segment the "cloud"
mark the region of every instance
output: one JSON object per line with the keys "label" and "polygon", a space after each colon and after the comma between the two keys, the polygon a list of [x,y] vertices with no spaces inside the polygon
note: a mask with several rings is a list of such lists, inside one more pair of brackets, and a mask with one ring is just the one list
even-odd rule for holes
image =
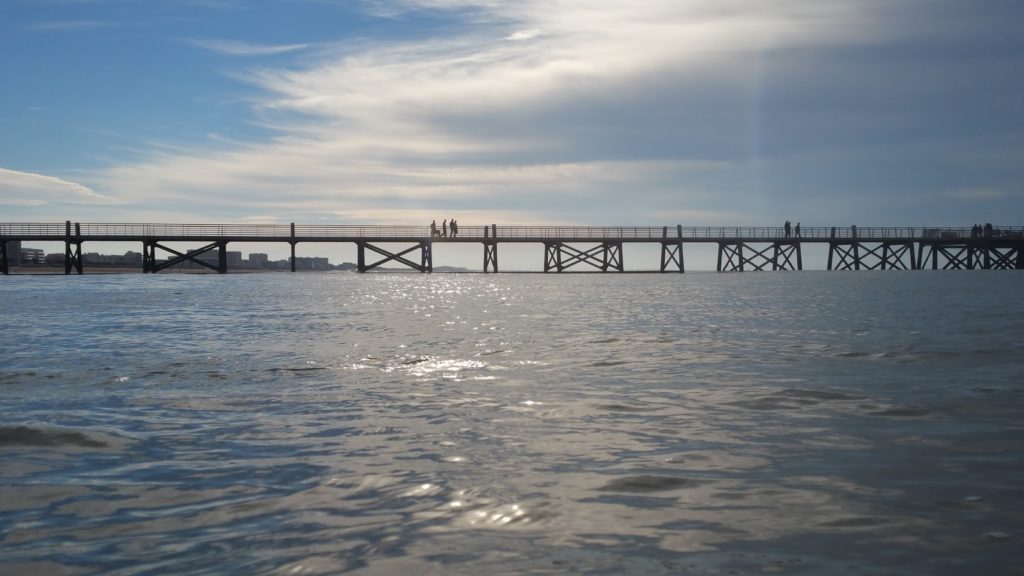
{"label": "cloud", "polygon": [[46,175],[0,168],[0,205],[17,206],[41,206],[51,204],[107,203],[110,199],[81,184]]}
{"label": "cloud", "polygon": [[[673,218],[772,218],[779,205],[812,204],[827,216],[835,194],[843,194],[867,214],[893,200],[886,190],[912,189],[899,169],[904,149],[944,128],[929,99],[920,96],[958,77],[884,51],[902,49],[906,21],[921,19],[919,13],[896,14],[887,2],[725,0],[721,2],[636,0],[552,1],[405,0],[386,4],[388,18],[435,9],[470,23],[449,34],[419,40],[368,39],[305,50],[291,63],[233,73],[259,90],[255,112],[278,136],[218,150],[153,151],[144,161],[119,165],[92,175],[90,181],[135,205],[186,206],[211,218],[240,218],[249,213],[290,215],[286,219],[417,221],[430,212],[486,214],[503,223],[519,216],[570,222],[647,222]],[[304,49],[307,45],[265,46],[218,40],[192,40],[197,46],[231,55],[271,54]],[[801,157],[821,150],[831,153],[828,172]],[[920,166],[947,166],[940,151],[915,158]],[[934,189],[924,170],[916,186]],[[885,150],[870,150],[877,141],[890,144]]]}
{"label": "cloud", "polygon": [[189,39],[188,43],[201,48],[220,54],[232,56],[262,56],[282,54],[306,49],[309,44],[295,44],[279,45],[261,44],[219,39]]}
{"label": "cloud", "polygon": [[516,41],[528,40],[537,37],[543,32],[538,29],[529,29],[527,30],[518,30],[509,35],[504,38],[505,40]]}
{"label": "cloud", "polygon": [[[691,138],[707,128],[696,122],[690,132],[665,133],[666,127],[687,121],[675,110],[697,90],[686,85],[708,68],[717,69],[704,84],[732,90],[723,68],[765,48],[839,42],[852,36],[858,14],[835,2],[809,9],[767,10],[754,3],[732,3],[734,10],[707,10],[702,3],[607,0],[579,8],[573,3],[529,1],[515,3],[465,2],[411,2],[390,6],[409,10],[472,9],[475,26],[456,36],[415,41],[369,41],[326,48],[299,67],[267,67],[241,76],[266,93],[258,110],[281,134],[276,139],[224,151],[152,155],[149,161],[112,168],[96,178],[104,189],[117,190],[138,202],[185,203],[207,214],[229,216],[243,206],[264,213],[285,211],[340,219],[387,213],[396,221],[407,221],[428,207],[519,214],[553,212],[564,221],[606,220],[630,212],[639,220],[658,216],[656,204],[690,202],[691,214],[719,211],[706,183],[680,186],[691,177],[702,179],[734,169],[735,156],[717,151],[689,153],[676,144],[680,136]],[[258,53],[262,47],[219,41],[193,41],[197,46],[234,54]],[[646,217],[637,196],[651,198]]]}

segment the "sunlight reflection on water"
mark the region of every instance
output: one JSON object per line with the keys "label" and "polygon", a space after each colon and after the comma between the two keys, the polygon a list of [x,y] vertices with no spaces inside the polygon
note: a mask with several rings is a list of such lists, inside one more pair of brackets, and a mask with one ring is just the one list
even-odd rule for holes
{"label": "sunlight reflection on water", "polygon": [[767,572],[944,574],[1013,572],[1022,508],[1021,376],[1024,366],[1024,319],[1013,274],[916,272],[712,275],[264,275],[213,277],[3,278],[0,329],[19,336],[0,345],[0,547],[0,572],[377,573],[763,573]]}

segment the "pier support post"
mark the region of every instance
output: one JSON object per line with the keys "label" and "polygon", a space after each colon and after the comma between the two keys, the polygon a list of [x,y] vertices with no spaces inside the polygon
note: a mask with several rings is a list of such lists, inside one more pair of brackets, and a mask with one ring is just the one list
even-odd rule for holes
{"label": "pier support post", "polygon": [[73,268],[79,276],[83,273],[83,266],[81,250],[80,226],[77,222],[75,225],[75,236],[72,237],[71,222],[66,220],[65,251],[65,275],[70,275]]}
{"label": "pier support post", "polygon": [[218,273],[222,274],[226,274],[228,270],[227,267],[227,257],[226,252],[228,241],[222,240],[217,242],[218,248]]}
{"label": "pier support post", "polygon": [[70,275],[74,269],[77,275],[83,274],[83,266],[80,241],[66,241],[65,260],[65,275]]}
{"label": "pier support post", "polygon": [[497,247],[497,242],[492,241],[483,243],[484,251],[483,272],[486,273],[491,269],[496,273],[498,272]]}
{"label": "pier support post", "polygon": [[143,273],[156,273],[156,256],[155,258],[156,241],[152,240],[143,240]]}
{"label": "pier support post", "polygon": [[291,240],[289,241],[291,254],[290,257],[290,264],[291,272],[296,272],[296,245],[297,243],[295,239],[295,226],[294,222],[290,224],[290,230]]}
{"label": "pier support post", "polygon": [[611,268],[619,272],[624,272],[624,267],[621,242],[609,242],[603,244],[603,263],[601,269],[604,273]]}
{"label": "pier support post", "polygon": [[544,244],[545,248],[544,267],[544,272],[548,272],[553,269],[559,272],[562,271],[560,243],[546,242]]}
{"label": "pier support post", "polygon": [[681,225],[677,225],[677,235],[675,239],[668,239],[668,228],[663,226],[663,233],[661,245],[661,251],[660,272],[667,272],[670,266],[671,266],[675,272],[677,268],[679,273],[684,273],[684,263]]}
{"label": "pier support post", "polygon": [[484,239],[483,243],[484,251],[483,271],[486,275],[491,267],[496,274],[498,272],[497,255],[496,224],[489,226],[484,226]]}
{"label": "pier support post", "polygon": [[432,241],[425,241],[420,243],[421,257],[421,264],[420,271],[424,273],[432,273],[433,269],[432,260]]}

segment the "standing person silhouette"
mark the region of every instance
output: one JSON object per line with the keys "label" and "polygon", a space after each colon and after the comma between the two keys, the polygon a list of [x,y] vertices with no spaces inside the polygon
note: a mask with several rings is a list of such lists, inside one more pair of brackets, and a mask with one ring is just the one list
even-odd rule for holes
{"label": "standing person silhouette", "polygon": [[458,231],[458,227],[457,223],[455,219],[452,219],[451,223],[450,224],[451,231],[451,235],[453,238],[457,236]]}
{"label": "standing person silhouette", "polygon": [[432,220],[431,224],[430,225],[430,232],[431,238],[438,236],[438,232],[436,224],[436,220]]}
{"label": "standing person silhouette", "polygon": [[795,225],[795,237],[800,237],[801,235],[801,226],[799,222]]}
{"label": "standing person silhouette", "polygon": [[791,227],[790,221],[787,220],[784,224],[784,232],[785,238],[789,238],[790,237]]}
{"label": "standing person silhouette", "polygon": [[448,233],[448,228],[447,219],[445,219],[442,224],[442,237],[447,237]]}

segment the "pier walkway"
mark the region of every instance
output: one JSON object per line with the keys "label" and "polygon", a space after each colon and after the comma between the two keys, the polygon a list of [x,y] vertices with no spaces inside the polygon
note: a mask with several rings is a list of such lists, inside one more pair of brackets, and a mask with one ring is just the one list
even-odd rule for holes
{"label": "pier walkway", "polygon": [[[803,244],[828,245],[827,270],[1008,269],[1024,269],[1024,227],[803,227],[798,235],[781,227],[685,227],[680,225],[639,227],[549,226],[459,226],[457,236],[431,236],[430,226],[339,225],[75,223],[68,221],[61,223],[0,223],[0,272],[8,275],[11,263],[8,247],[11,242],[54,241],[65,243],[64,274],[83,273],[82,244],[86,242],[140,242],[143,248],[142,271],[153,274],[184,262],[192,262],[220,273],[228,273],[227,249],[228,243],[279,242],[291,245],[291,270],[295,271],[295,246],[299,243],[353,243],[357,246],[358,270],[363,273],[393,261],[421,272],[432,272],[434,243],[480,243],[483,247],[483,272],[497,272],[499,243],[539,243],[544,245],[544,272],[562,272],[573,268],[625,272],[621,246],[626,243],[649,243],[661,245],[660,272],[685,272],[683,246],[688,243],[713,243],[718,245],[717,271],[803,270]],[[200,243],[199,247],[182,252],[168,243]],[[158,250],[167,257],[158,261]],[[218,255],[214,262],[209,257],[210,252]]]}

